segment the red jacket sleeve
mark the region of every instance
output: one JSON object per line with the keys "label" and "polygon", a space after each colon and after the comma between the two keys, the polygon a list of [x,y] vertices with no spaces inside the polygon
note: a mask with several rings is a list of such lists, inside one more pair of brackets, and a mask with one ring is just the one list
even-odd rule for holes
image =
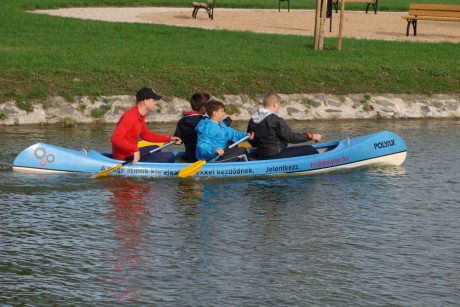
{"label": "red jacket sleeve", "polygon": [[143,124],[142,129],[140,135],[142,139],[151,142],[167,142],[171,141],[171,136],[164,135],[155,133],[149,130],[146,125],[144,121]]}

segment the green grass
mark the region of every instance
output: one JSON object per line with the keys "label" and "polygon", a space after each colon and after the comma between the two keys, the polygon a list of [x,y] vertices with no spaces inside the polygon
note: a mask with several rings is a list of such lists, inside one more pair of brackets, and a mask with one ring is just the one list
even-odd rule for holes
{"label": "green grass", "polygon": [[[10,4],[9,7],[17,7],[23,9],[42,9],[68,7],[116,6],[156,6],[191,7],[192,0],[37,0],[31,1],[21,0],[17,0],[18,4]],[[278,1],[274,0],[216,0],[216,8],[224,7],[227,8],[253,8],[278,9]],[[408,9],[410,3],[426,3],[431,4],[438,3],[459,5],[459,0],[444,0],[440,1],[432,0],[380,0],[378,6],[379,10],[384,11],[404,11]],[[314,9],[316,5],[316,0],[304,0],[302,1],[291,1],[290,5],[292,9]],[[358,9],[362,10],[366,4],[358,3],[346,3],[346,9]],[[282,3],[283,8],[287,7],[287,3]],[[197,2],[206,2],[206,0],[201,0]]]}
{"label": "green grass", "polygon": [[[131,94],[144,85],[153,87],[166,96],[175,96],[187,98],[195,91],[205,91],[217,96],[225,94],[246,94],[251,96],[260,95],[272,90],[284,93],[312,93],[319,92],[340,94],[355,93],[460,93],[460,44],[442,43],[414,43],[344,39],[342,52],[337,51],[337,39],[325,39],[325,51],[313,51],[313,37],[260,34],[219,30],[215,31],[156,25],[113,23],[80,20],[28,13],[24,10],[79,6],[132,6],[136,5],[177,6],[191,7],[190,1],[180,0],[18,0],[12,1],[0,0],[0,102],[15,99],[23,101],[57,95],[62,96],[70,100],[79,95],[89,96]],[[277,8],[278,1],[256,0],[217,0],[216,7],[242,7]],[[384,0],[378,8],[384,10],[406,10],[410,1]],[[315,1],[291,1],[292,8],[313,8]],[[443,3],[459,4],[460,0],[443,0]],[[432,0],[422,0],[417,3],[433,3]]]}

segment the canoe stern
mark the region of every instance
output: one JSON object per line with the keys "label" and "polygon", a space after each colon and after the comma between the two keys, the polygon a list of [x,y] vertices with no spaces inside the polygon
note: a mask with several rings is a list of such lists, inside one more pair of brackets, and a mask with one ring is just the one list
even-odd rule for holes
{"label": "canoe stern", "polygon": [[36,143],[23,150],[15,159],[13,163],[13,169],[17,171],[58,172],[99,172],[103,161],[106,166],[115,166],[118,161],[108,158],[101,154],[97,157],[92,157],[93,154],[84,150],[79,151],[42,143]]}

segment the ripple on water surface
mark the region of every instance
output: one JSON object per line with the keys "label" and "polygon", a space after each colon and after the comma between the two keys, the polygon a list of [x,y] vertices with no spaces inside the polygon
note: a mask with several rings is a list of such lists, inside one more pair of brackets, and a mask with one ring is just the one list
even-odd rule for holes
{"label": "ripple on water surface", "polygon": [[[387,121],[314,123],[327,138],[338,138],[386,129],[393,130],[406,140],[409,150],[408,158],[402,167],[378,167],[311,176],[278,177],[243,179],[156,180],[113,178],[93,180],[82,174],[34,175],[12,172],[9,167],[18,151],[39,139],[62,144],[70,148],[89,147],[103,149],[112,129],[83,128],[60,133],[48,128],[23,131],[21,127],[0,130],[1,160],[10,165],[0,171],[0,260],[1,287],[0,302],[12,305],[115,305],[273,305],[355,305],[359,306],[378,305],[455,305],[459,300],[460,230],[457,225],[460,215],[459,169],[456,150],[458,123],[446,121]],[[9,135],[16,136],[17,142],[3,142]],[[293,123],[300,129],[313,123]]]}

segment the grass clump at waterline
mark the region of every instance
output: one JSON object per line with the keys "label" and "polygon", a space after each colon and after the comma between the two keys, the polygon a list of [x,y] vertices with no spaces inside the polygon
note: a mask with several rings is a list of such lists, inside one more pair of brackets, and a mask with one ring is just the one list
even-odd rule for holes
{"label": "grass clump at waterline", "polygon": [[[152,86],[164,95],[187,98],[195,91],[205,91],[217,96],[225,94],[246,94],[252,96],[259,95],[272,90],[284,93],[313,93],[318,92],[338,94],[357,93],[458,93],[460,88],[459,45],[448,43],[414,43],[345,39],[343,52],[336,51],[337,39],[325,39],[325,51],[313,51],[313,37],[262,34],[216,30],[205,30],[147,24],[112,23],[64,18],[27,13],[26,9],[68,6],[137,5],[157,5],[190,6],[189,1],[155,1],[101,0],[97,1],[20,0],[0,4],[0,101],[42,99],[56,95],[72,100],[76,96],[89,96],[131,94],[142,85]],[[266,1],[231,1],[220,0],[219,5],[237,5],[241,7],[256,5],[266,8]]]}

